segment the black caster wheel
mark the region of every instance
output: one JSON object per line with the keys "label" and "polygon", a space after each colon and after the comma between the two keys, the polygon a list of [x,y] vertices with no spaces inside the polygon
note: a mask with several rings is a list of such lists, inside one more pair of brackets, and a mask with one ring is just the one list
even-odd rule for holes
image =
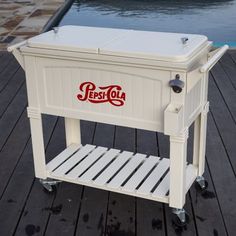
{"label": "black caster wheel", "polygon": [[189,224],[190,220],[190,218],[188,214],[186,212],[185,215],[185,220],[184,222],[182,221],[181,220],[178,216],[179,215],[175,215],[175,213],[172,219],[172,223],[173,227],[177,230],[185,229],[188,224]]}
{"label": "black caster wheel", "polygon": [[205,192],[207,190],[208,186],[208,182],[204,179],[203,179],[199,181],[196,180],[195,185],[196,190],[201,193]]}
{"label": "black caster wheel", "polygon": [[57,186],[55,185],[44,184],[42,185],[43,187],[43,191],[47,193],[48,194],[52,194],[56,192],[57,190]]}
{"label": "black caster wheel", "polygon": [[57,184],[62,181],[60,181],[48,179],[39,179],[39,181],[43,187],[43,188],[46,193],[51,193],[49,194],[56,192],[57,188]]}

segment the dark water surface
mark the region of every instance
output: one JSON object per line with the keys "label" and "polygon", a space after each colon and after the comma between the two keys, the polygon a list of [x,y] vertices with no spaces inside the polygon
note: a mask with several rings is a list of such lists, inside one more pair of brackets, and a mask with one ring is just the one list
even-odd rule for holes
{"label": "dark water surface", "polygon": [[215,45],[220,45],[227,42],[230,46],[236,47],[236,0],[151,0],[76,0],[70,9],[59,24],[62,25],[75,25],[92,26],[133,29],[170,32],[193,33],[206,35],[211,40],[213,40]]}

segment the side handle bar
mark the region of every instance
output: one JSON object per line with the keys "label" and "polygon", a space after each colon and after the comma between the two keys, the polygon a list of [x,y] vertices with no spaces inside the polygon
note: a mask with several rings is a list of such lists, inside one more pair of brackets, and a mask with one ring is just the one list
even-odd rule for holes
{"label": "side handle bar", "polygon": [[15,50],[20,48],[22,46],[26,44],[26,40],[21,42],[20,42],[10,46],[7,48],[8,52],[11,52]]}
{"label": "side handle bar", "polygon": [[8,52],[11,52],[15,57],[23,69],[24,69],[24,59],[21,53],[20,48],[22,46],[26,45],[27,41],[24,41],[10,46],[7,48]]}
{"label": "side handle bar", "polygon": [[208,71],[215,65],[228,49],[229,47],[228,45],[224,45],[224,46],[218,49],[217,49],[210,53],[210,55],[211,55],[209,60],[208,60],[206,64],[205,64],[200,68],[200,72],[204,73],[204,72]]}

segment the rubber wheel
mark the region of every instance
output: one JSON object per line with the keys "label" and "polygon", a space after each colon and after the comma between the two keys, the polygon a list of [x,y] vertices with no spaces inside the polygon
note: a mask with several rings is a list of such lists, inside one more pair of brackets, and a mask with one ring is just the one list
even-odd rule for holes
{"label": "rubber wheel", "polygon": [[57,189],[56,185],[51,185],[50,188],[51,186],[51,190],[50,190],[43,186],[43,191],[48,194],[54,194],[57,190]]}
{"label": "rubber wheel", "polygon": [[190,222],[190,218],[188,214],[186,213],[185,212],[186,221],[184,222],[181,221],[178,216],[174,214],[173,218],[172,219],[172,225],[174,226],[175,230],[179,230],[178,229],[180,230],[186,228],[187,224]]}
{"label": "rubber wheel", "polygon": [[203,193],[206,189],[207,191],[208,185],[208,184],[207,180],[204,180],[205,184],[205,186],[203,189],[198,182],[195,182],[195,188],[198,192]]}

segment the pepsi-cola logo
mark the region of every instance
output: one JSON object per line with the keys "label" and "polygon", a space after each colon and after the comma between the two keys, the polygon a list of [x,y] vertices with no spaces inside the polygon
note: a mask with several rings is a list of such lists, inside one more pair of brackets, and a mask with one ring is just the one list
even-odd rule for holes
{"label": "pepsi-cola logo", "polygon": [[111,105],[118,106],[123,106],[125,102],[126,96],[125,92],[122,91],[122,87],[118,85],[101,86],[97,87],[94,83],[90,82],[84,82],[79,86],[79,90],[82,92],[77,95],[78,100],[83,101],[88,101],[92,103],[110,103]]}

